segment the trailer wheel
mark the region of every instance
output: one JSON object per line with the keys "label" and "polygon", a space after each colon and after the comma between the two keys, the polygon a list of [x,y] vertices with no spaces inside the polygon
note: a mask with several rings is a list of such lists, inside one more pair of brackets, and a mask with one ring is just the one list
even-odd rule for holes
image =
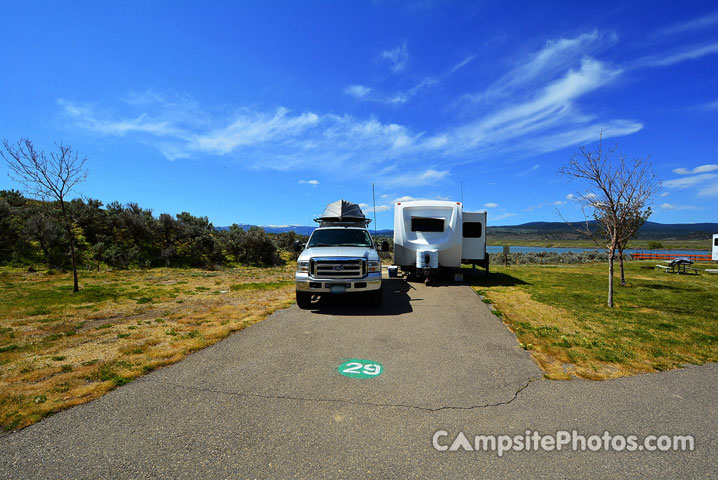
{"label": "trailer wheel", "polygon": [[297,304],[300,309],[311,309],[311,293],[296,291],[296,300]]}

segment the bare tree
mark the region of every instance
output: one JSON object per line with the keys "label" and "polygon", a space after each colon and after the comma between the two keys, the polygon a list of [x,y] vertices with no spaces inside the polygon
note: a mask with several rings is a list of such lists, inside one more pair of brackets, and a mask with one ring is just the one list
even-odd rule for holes
{"label": "bare tree", "polygon": [[[618,249],[621,269],[621,283],[625,286],[625,278],[623,266],[623,249],[651,214],[650,203],[651,198],[657,191],[660,184],[653,173],[649,160],[640,158],[629,161],[622,155],[615,161],[611,159],[617,147],[603,150],[601,134],[596,151],[590,151],[583,146],[579,147],[579,152],[573,155],[569,163],[560,169],[558,173],[587,182],[587,187],[574,196],[581,205],[586,219],[585,224],[579,231],[607,250],[609,263],[608,298],[608,306],[613,308],[614,257]],[[598,228],[592,231],[585,210],[590,210]]]}
{"label": "bare tree", "polygon": [[9,176],[23,185],[27,193],[46,201],[55,201],[59,203],[62,222],[67,234],[70,245],[70,252],[73,271],[73,292],[79,292],[75,248],[74,222],[68,210],[67,196],[77,184],[85,180],[87,172],[84,166],[86,162],[86,157],[80,158],[77,152],[70,147],[59,143],[55,144],[58,150],[50,153],[48,157],[43,151],[35,149],[33,143],[27,139],[22,139],[12,146],[7,140],[3,140],[4,152],[0,150],[0,154],[7,163],[10,170]]}

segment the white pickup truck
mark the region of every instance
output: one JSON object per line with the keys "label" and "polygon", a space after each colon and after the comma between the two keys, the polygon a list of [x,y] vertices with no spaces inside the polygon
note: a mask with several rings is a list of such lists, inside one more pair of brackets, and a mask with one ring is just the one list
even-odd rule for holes
{"label": "white pickup truck", "polygon": [[311,308],[312,298],[319,295],[357,294],[362,293],[368,296],[372,305],[380,305],[382,300],[382,280],[381,261],[375,244],[366,226],[369,222],[356,204],[341,200],[328,205],[323,215],[315,220],[320,223],[320,227],[315,230],[298,258],[295,278],[296,286],[296,298],[298,306],[303,309]]}

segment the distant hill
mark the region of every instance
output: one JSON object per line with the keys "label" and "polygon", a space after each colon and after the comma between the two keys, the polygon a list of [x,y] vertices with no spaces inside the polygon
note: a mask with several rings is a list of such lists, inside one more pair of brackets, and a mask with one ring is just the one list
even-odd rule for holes
{"label": "distant hill", "polygon": [[[488,226],[488,236],[509,239],[573,240],[584,238],[570,226],[563,222],[531,222],[514,226]],[[653,222],[646,222],[635,237],[638,240],[688,240],[709,238],[710,234],[718,233],[718,223],[674,224],[664,224]],[[584,222],[575,222],[573,226],[580,228],[584,226]],[[590,221],[589,226],[592,230],[596,228],[596,221]]]}
{"label": "distant hill", "polygon": [[[524,224],[512,226],[489,226],[487,233],[490,237],[520,240],[567,240],[582,239],[582,236],[565,223],[561,222],[530,222]],[[648,222],[640,229],[636,238],[640,240],[688,240],[709,238],[710,234],[718,233],[718,223],[672,224],[664,224],[653,222]],[[312,226],[286,225],[272,225],[268,226],[261,226],[267,233],[279,233],[293,231],[302,235],[310,235],[316,227]],[[389,229],[377,230],[377,236],[393,236],[393,230]],[[252,225],[242,224],[238,225],[247,231]],[[583,226],[583,222],[574,222],[577,227]],[[592,221],[588,223],[594,228],[596,223]],[[227,229],[229,227],[217,227],[221,230]],[[370,226],[370,232],[374,232]]]}

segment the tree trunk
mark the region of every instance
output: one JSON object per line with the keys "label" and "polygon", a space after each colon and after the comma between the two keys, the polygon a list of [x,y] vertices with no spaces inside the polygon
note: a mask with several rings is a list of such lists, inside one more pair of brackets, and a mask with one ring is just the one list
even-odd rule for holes
{"label": "tree trunk", "polygon": [[610,248],[609,253],[609,270],[608,293],[608,307],[614,307],[613,295],[614,291],[613,287],[614,277],[614,256],[615,250]]}
{"label": "tree trunk", "polygon": [[77,272],[76,261],[76,257],[74,245],[74,235],[72,231],[72,227],[70,222],[68,218],[65,206],[64,201],[60,200],[63,216],[63,218],[68,236],[70,244],[71,259],[73,272],[73,293],[79,292],[78,276]]}
{"label": "tree trunk", "polygon": [[623,250],[619,248],[619,256],[620,270],[621,286],[626,286],[625,276],[624,269],[624,263]]}

